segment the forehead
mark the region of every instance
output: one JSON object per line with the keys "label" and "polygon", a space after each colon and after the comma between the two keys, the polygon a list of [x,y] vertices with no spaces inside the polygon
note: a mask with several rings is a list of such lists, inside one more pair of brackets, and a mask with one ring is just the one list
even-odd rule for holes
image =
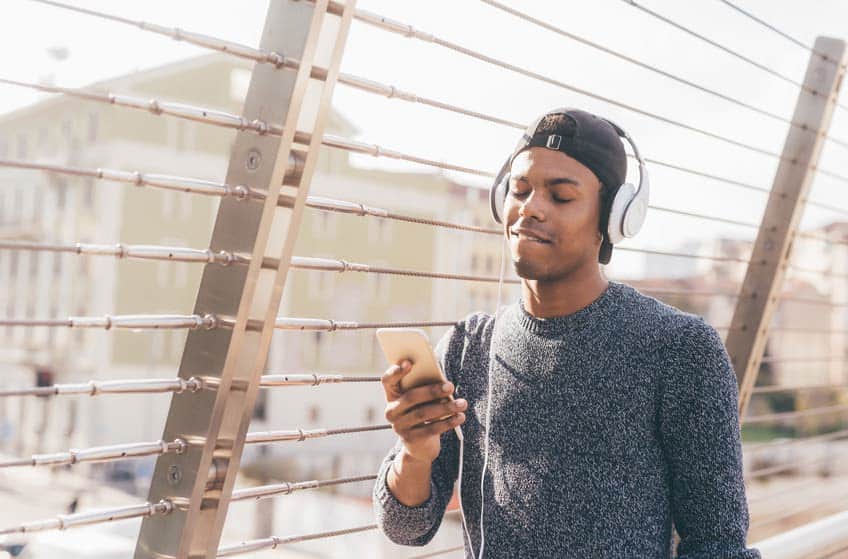
{"label": "forehead", "polygon": [[541,179],[552,178],[570,177],[582,184],[601,186],[598,179],[590,169],[575,159],[560,151],[550,149],[543,147],[532,147],[521,152],[514,158],[510,171],[511,175],[515,177],[519,176],[536,177]]}

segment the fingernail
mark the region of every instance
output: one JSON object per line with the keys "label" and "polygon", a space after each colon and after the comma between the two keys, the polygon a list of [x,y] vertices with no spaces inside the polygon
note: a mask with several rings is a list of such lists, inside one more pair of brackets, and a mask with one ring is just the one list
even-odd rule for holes
{"label": "fingernail", "polygon": [[402,363],[402,368],[405,369],[409,368],[411,366],[411,362],[408,360],[404,360]]}
{"label": "fingernail", "polygon": [[445,392],[449,392],[451,388],[451,384],[448,382],[447,382],[442,385],[442,390]]}

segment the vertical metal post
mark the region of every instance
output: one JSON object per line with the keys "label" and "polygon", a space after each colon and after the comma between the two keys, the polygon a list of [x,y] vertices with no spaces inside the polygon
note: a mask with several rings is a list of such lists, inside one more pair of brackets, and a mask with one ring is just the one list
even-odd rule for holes
{"label": "vertical metal post", "polygon": [[[183,439],[187,444],[184,453],[162,455],[157,461],[149,494],[150,503],[166,499],[175,505],[171,514],[144,519],[135,551],[135,559],[169,557],[210,559],[216,555],[258,387],[267,356],[280,301],[321,140],[355,1],[349,0],[338,18],[327,15],[327,1],[274,0],[270,3],[260,48],[300,61],[297,74],[262,63],[255,66],[244,107],[245,119],[284,124],[282,137],[241,132],[236,137],[226,178],[227,185],[242,185],[268,192],[263,205],[254,200],[222,199],[209,248],[251,255],[249,267],[209,264],[204,268],[194,313],[213,317],[214,328],[190,330],[179,371],[180,378],[204,378],[204,390],[173,395],[163,440]],[[310,81],[310,71],[320,55],[328,59],[326,77],[321,81]],[[291,207],[278,207],[278,198],[288,188],[295,201]],[[295,144],[307,144],[307,150],[295,149]]]}
{"label": "vertical metal post", "polygon": [[778,304],[793,239],[803,211],[803,204],[811,185],[845,70],[845,41],[820,36],[816,41],[804,80],[804,87],[799,94],[792,122],[802,126],[790,126],[777,171],[748,266],[726,341],[726,347],[736,372],[740,395],[739,408],[740,421],[744,417],[760,365],[773,312]]}

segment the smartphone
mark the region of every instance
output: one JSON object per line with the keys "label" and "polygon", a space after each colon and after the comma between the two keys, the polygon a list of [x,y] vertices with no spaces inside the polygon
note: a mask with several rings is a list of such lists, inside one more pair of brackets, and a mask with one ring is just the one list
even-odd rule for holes
{"label": "smartphone", "polygon": [[[376,335],[389,365],[399,364],[403,359],[409,359],[412,363],[412,370],[401,379],[400,386],[403,391],[427,384],[448,382],[425,332],[419,328],[377,328]],[[462,437],[460,427],[456,425],[455,430],[460,438]],[[454,400],[453,394],[444,397],[448,400]],[[449,414],[438,419],[443,419],[454,414]]]}

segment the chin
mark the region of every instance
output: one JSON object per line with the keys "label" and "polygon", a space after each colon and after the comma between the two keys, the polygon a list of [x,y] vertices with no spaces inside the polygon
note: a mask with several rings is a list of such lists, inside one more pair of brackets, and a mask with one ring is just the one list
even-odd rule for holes
{"label": "chin", "polygon": [[533,262],[525,260],[518,260],[513,262],[515,271],[518,276],[523,279],[534,280],[545,280],[550,279],[550,270],[544,266],[540,266]]}
{"label": "chin", "polygon": [[561,262],[559,267],[555,268],[551,267],[548,260],[542,262],[519,258],[513,260],[513,266],[516,273],[520,278],[528,280],[545,281],[554,281],[569,277],[581,267],[573,262]]}

